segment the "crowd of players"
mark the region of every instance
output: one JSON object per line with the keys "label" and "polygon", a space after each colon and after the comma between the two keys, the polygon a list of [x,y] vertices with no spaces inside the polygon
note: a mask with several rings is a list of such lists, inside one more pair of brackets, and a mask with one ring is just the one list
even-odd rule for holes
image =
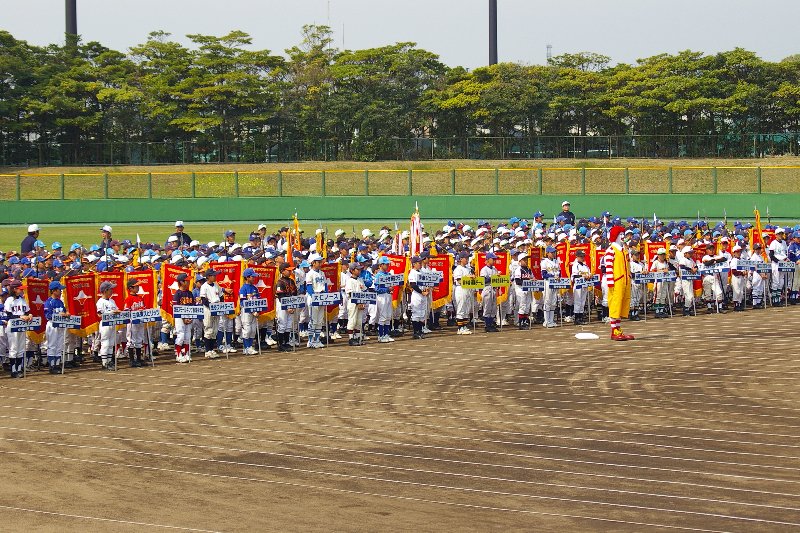
{"label": "crowd of players", "polygon": [[[607,319],[605,284],[526,291],[525,280],[558,278],[587,279],[602,273],[603,265],[580,249],[566,266],[561,264],[558,247],[591,244],[591,250],[606,250],[610,227],[622,227],[632,275],[675,272],[674,276],[636,283],[631,293],[630,320],[639,320],[650,309],[654,318],[694,315],[703,306],[710,314],[795,304],[800,300],[800,225],[790,228],[767,225],[759,232],[748,223],[620,218],[607,211],[595,217],[577,219],[565,201],[561,213],[548,222],[539,211],[529,219],[511,218],[496,224],[480,219],[474,226],[452,220],[437,230],[424,231],[417,237],[384,227],[376,234],[367,228],[355,236],[338,229],[330,238],[305,238],[287,225],[271,234],[262,223],[240,243],[234,231],[226,231],[224,241],[203,243],[189,237],[180,220],[164,244],[115,239],[110,226],[102,226],[99,242],[95,245],[43,243],[38,225],[31,225],[19,251],[0,252],[0,279],[2,283],[2,327],[0,331],[0,360],[14,378],[46,365],[53,374],[83,364],[86,352],[105,369],[117,369],[116,358],[128,356],[132,367],[141,366],[147,358],[173,350],[176,363],[190,363],[193,351],[211,359],[237,352],[252,356],[266,349],[297,350],[303,341],[308,349],[323,348],[349,334],[349,345],[361,345],[373,335],[386,344],[409,331],[415,340],[448,326],[461,335],[473,334],[479,323],[486,334],[510,325],[526,330],[538,324],[547,328]],[[66,312],[62,301],[63,277],[83,272],[158,270],[165,263],[192,268],[193,274],[179,276],[180,287],[173,294],[174,304],[208,306],[216,301],[257,297],[255,265],[275,266],[280,274],[276,286],[276,320],[261,324],[254,313],[243,312],[234,317],[213,317],[206,313],[204,318],[106,329],[84,338],[48,327],[46,340],[37,344],[23,333],[8,330],[10,319],[31,317],[22,289],[23,279],[33,277],[49,281],[50,296],[45,305],[46,317]],[[281,299],[327,292],[329,285],[319,268],[326,262],[341,262],[341,301],[339,315],[328,321],[322,307],[282,309]],[[416,281],[427,270],[430,256],[453,255],[452,297],[434,309],[429,288]],[[381,284],[382,276],[390,276],[388,254],[410,255],[410,267],[399,302],[392,303],[391,288]],[[246,266],[239,295],[219,286],[210,262],[242,261]],[[508,254],[509,284],[505,298],[497,298],[502,290],[487,283],[498,272],[493,263],[499,253]],[[98,312],[115,312],[117,307],[109,296],[114,287],[107,283],[99,287]],[[348,302],[352,293],[377,292],[374,304]],[[485,289],[464,288],[460,281],[477,276],[486,279]],[[137,306],[135,282],[127,287],[125,306]],[[474,258],[482,253],[486,263],[476,272]],[[648,243],[664,243],[650,255]],[[769,268],[753,268],[753,263],[772,263]]]}

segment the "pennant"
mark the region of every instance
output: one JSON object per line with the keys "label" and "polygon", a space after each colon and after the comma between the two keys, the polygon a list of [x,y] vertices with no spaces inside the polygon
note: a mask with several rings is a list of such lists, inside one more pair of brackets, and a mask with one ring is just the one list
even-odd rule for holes
{"label": "pennant", "polygon": [[69,314],[81,316],[81,328],[77,330],[71,330],[71,332],[80,337],[85,337],[97,331],[99,322],[96,307],[97,296],[95,276],[94,272],[72,276],[64,277],[65,293],[65,305]]}
{"label": "pennant", "polygon": [[33,316],[41,318],[41,326],[35,330],[26,332],[29,339],[33,342],[38,344],[43,342],[45,336],[46,320],[44,313],[44,304],[49,296],[49,282],[45,280],[30,277],[23,279],[23,294]]}
{"label": "pennant", "polygon": [[533,277],[538,280],[542,280],[541,262],[544,255],[543,249],[539,247],[533,247],[528,251],[529,257],[529,268],[531,269]]}
{"label": "pennant", "polygon": [[561,278],[569,277],[568,269],[569,243],[565,240],[556,245],[557,257],[560,263],[561,274],[560,272]]}
{"label": "pennant", "polygon": [[442,274],[442,280],[437,286],[433,287],[432,296],[432,308],[438,308],[443,306],[450,302],[452,298],[453,286],[453,279],[452,275],[453,265],[453,256],[449,254],[429,258],[429,268]]}
{"label": "pennant", "polygon": [[124,302],[126,297],[125,274],[124,272],[116,271],[110,271],[106,272],[101,272],[97,273],[96,277],[97,293],[99,299],[100,295],[99,287],[102,282],[107,281],[114,283],[116,285],[112,291],[111,299],[112,299],[120,310],[124,308]]}
{"label": "pennant", "polygon": [[276,298],[275,293],[275,287],[278,277],[278,268],[274,266],[251,266],[258,276],[255,286],[259,292],[259,298],[266,299],[269,305],[268,310],[259,314],[258,319],[259,324],[265,323],[274,319],[276,315],[275,302]]}
{"label": "pennant", "polygon": [[[498,275],[509,275],[510,263],[510,257],[508,252],[494,252],[498,259],[495,259],[494,266],[498,271]],[[474,263],[474,267],[476,275],[480,275],[480,271],[486,264],[486,252],[480,252],[475,255]],[[502,303],[506,301],[509,295],[507,287],[501,287],[497,289],[497,302]],[[480,298],[480,292],[478,292],[478,298]]]}
{"label": "pennant", "polygon": [[239,292],[243,284],[243,278],[244,262],[240,261],[229,261],[225,262],[211,262],[210,267],[219,272],[216,277],[217,284],[224,289],[231,289],[232,295],[223,295],[223,301],[231,301],[235,302],[234,313],[227,316],[231,318],[240,312]]}
{"label": "pennant", "polygon": [[[340,292],[343,288],[341,285],[341,263],[323,263],[320,268],[320,270],[325,276],[328,281],[328,293]],[[335,305],[330,305],[326,307],[326,319],[329,321],[335,319],[339,311],[339,304]]]}
{"label": "pennant", "polygon": [[760,213],[758,209],[754,210],[755,218],[755,224],[753,229],[751,230],[750,241],[751,247],[758,243],[762,245],[763,256],[765,262],[770,262],[769,254],[767,253],[768,245],[763,236],[764,233],[770,233],[762,230]]}
{"label": "pennant", "polygon": [[408,275],[410,268],[410,261],[408,257],[404,255],[388,254],[386,256],[389,260],[389,272],[394,275],[404,275],[404,284],[392,288],[392,303],[394,309],[402,302],[404,287],[407,283]]}
{"label": "pennant", "polygon": [[142,271],[133,271],[126,274],[125,279],[125,287],[127,292],[127,281],[134,279],[140,283],[136,294],[142,298],[145,309],[153,309],[157,307],[157,287],[156,272],[152,270],[144,270]]}
{"label": "pennant", "polygon": [[592,267],[593,251],[593,245],[589,243],[580,244],[570,245],[568,248],[568,256],[566,268],[567,275],[563,277],[571,277],[571,272],[572,264],[576,261],[578,251],[583,251],[585,255],[585,260],[591,271]]}
{"label": "pennant", "polygon": [[644,242],[644,255],[648,272],[653,262],[657,258],[657,253],[656,253],[659,248],[666,248],[666,242]]}
{"label": "pennant", "polygon": [[178,290],[179,286],[176,278],[179,274],[184,273],[188,275],[192,280],[192,272],[190,269],[173,265],[172,264],[164,263],[161,268],[161,277],[162,283],[161,290],[162,294],[161,303],[161,312],[162,318],[172,324],[174,324],[173,311],[173,298],[174,292]]}
{"label": "pennant", "polygon": [[415,212],[411,215],[410,226],[410,239],[409,254],[412,256],[418,255],[422,252],[423,246],[422,242],[423,238],[422,233],[423,233],[418,206],[415,205]]}

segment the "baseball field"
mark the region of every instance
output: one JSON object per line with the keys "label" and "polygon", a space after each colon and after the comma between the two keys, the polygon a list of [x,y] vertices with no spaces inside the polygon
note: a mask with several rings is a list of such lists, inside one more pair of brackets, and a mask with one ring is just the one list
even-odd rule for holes
{"label": "baseball field", "polygon": [[462,336],[446,331],[416,342],[405,336],[389,346],[372,342],[361,348],[337,344],[322,351],[274,352],[177,366],[167,356],[156,360],[155,367],[101,373],[93,363],[59,377],[37,372],[22,380],[1,380],[0,445],[4,476],[0,513],[5,531],[589,531],[796,531],[800,526],[800,420],[796,334],[800,308],[792,307],[688,319],[650,320],[625,326],[638,340],[611,344],[605,325],[587,325],[601,340],[575,341],[575,326]]}

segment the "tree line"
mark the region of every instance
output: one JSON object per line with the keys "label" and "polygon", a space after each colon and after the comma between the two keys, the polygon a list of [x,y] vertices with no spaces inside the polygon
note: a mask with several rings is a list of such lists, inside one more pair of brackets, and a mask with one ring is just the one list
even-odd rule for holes
{"label": "tree line", "polygon": [[[251,50],[252,37],[238,30],[223,36],[188,34],[192,46],[183,46],[164,32],[149,33],[147,40],[123,53],[94,42],[70,41],[64,45],[35,46],[0,30],[0,136],[6,161],[30,159],[43,146],[56,146],[62,162],[80,163],[91,157],[92,146],[130,143],[187,144],[213,151],[214,160],[264,160],[274,144],[290,143],[310,154],[325,150],[325,158],[367,160],[385,158],[386,151],[400,142],[436,138],[442,147],[450,139],[510,137],[530,149],[538,138],[580,136],[661,136],[665,139],[713,135],[747,144],[746,134],[800,132],[800,54],[775,63],[763,60],[754,53],[740,48],[711,55],[693,51],[655,55],[630,64],[612,64],[610,57],[590,52],[555,56],[545,65],[506,63],[471,70],[444,65],[437,55],[408,42],[356,51],[335,49],[330,27],[313,25],[303,27],[301,42],[281,55],[267,50]],[[423,151],[429,147],[418,142],[412,144]]]}

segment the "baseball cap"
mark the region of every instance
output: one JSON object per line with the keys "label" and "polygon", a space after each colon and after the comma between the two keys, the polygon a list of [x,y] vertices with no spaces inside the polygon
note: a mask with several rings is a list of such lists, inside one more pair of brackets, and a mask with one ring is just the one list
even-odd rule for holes
{"label": "baseball cap", "polygon": [[563,201],[561,205],[562,205],[562,207],[570,205],[570,202],[568,201]]}
{"label": "baseball cap", "polygon": [[247,278],[248,277],[255,276],[253,277],[258,277],[258,276],[254,269],[250,268],[246,268],[243,273],[243,277]]}
{"label": "baseball cap", "polygon": [[218,274],[218,271],[217,271],[212,268],[208,268],[210,269],[206,270],[205,275],[207,277],[214,276]]}
{"label": "baseball cap", "polygon": [[32,224],[28,226],[28,232],[31,233],[33,232],[40,231],[40,226],[39,228],[38,224]]}
{"label": "baseball cap", "polygon": [[224,236],[227,237],[234,235],[236,235],[236,232],[233,230],[227,230],[226,232],[225,230]]}
{"label": "baseball cap", "polygon": [[110,233],[112,232],[112,227],[108,225],[105,225],[101,227],[101,231],[104,231]]}
{"label": "baseball cap", "polygon": [[49,290],[65,289],[64,288],[66,287],[59,282],[60,281],[55,280],[50,282],[49,286]]}
{"label": "baseball cap", "polygon": [[118,285],[110,281],[104,281],[100,284],[99,289],[101,293],[114,288]]}
{"label": "baseball cap", "polygon": [[390,262],[389,258],[385,256],[381,256],[378,260],[378,264],[380,265],[385,264],[390,264]]}
{"label": "baseball cap", "polygon": [[485,256],[486,259],[497,259],[497,255],[491,252],[487,252]]}
{"label": "baseball cap", "polygon": [[178,219],[175,223],[175,227],[184,227],[184,225],[183,221],[179,220]]}
{"label": "baseball cap", "polygon": [[178,282],[182,282],[188,279],[188,274],[184,273],[180,273],[176,278],[176,279]]}
{"label": "baseball cap", "polygon": [[126,284],[129,289],[137,286],[140,284],[140,280],[136,279],[131,279],[127,281],[127,284]]}
{"label": "baseball cap", "polygon": [[556,253],[556,248],[551,246],[547,246],[545,251],[547,252],[545,253]]}
{"label": "baseball cap", "polygon": [[313,263],[315,261],[322,261],[322,259],[323,259],[321,255],[317,253],[313,253],[308,257],[308,261],[309,263]]}

